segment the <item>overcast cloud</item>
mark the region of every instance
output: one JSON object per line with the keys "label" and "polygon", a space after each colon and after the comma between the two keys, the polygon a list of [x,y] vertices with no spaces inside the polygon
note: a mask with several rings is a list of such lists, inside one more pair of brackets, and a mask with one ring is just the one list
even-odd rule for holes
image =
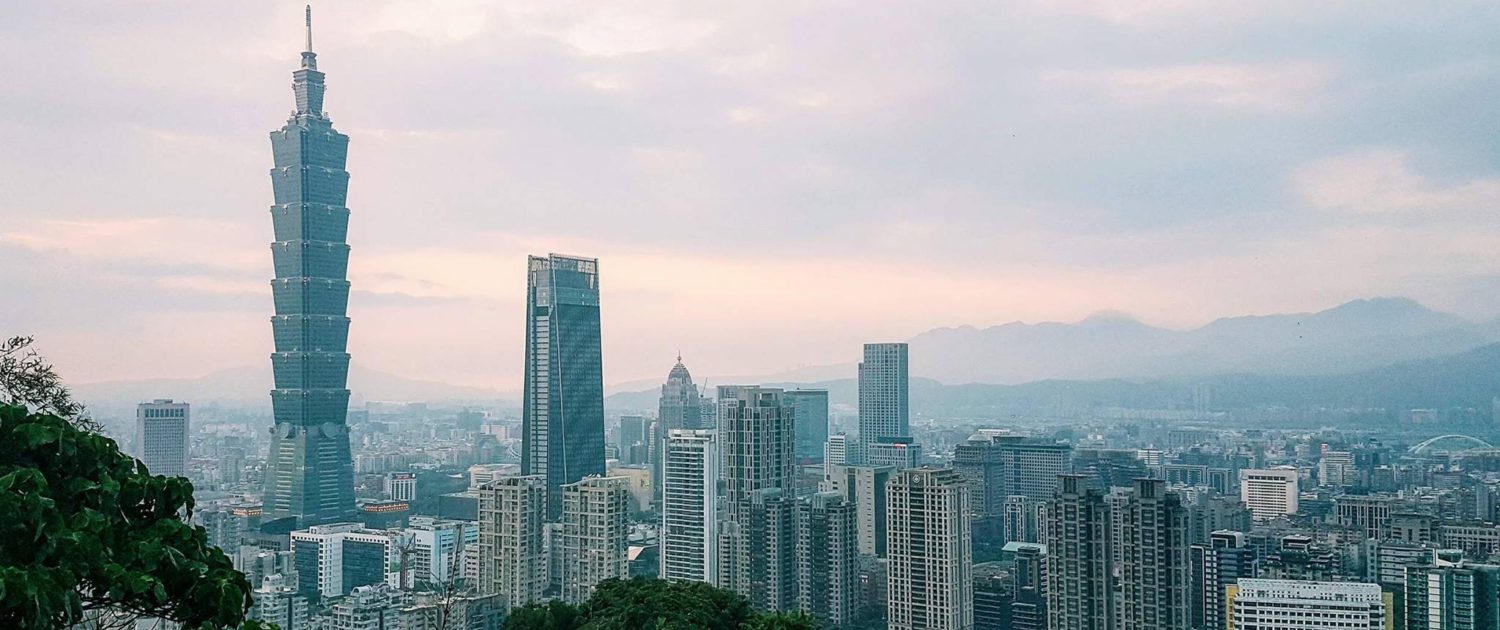
{"label": "overcast cloud", "polygon": [[[854,360],[863,341],[904,339],[935,326],[1078,319],[1097,309],[1123,310],[1153,324],[1185,328],[1225,315],[1322,309],[1359,296],[1402,295],[1476,319],[1500,316],[1500,7],[1492,3],[1035,1],[1031,2],[381,2],[317,1],[314,36],[335,126],[351,136],[352,351],[356,362],[402,375],[510,390],[520,387],[525,254],[553,251],[600,257],[607,383],[664,376],[679,349],[697,374],[743,374]],[[0,333],[31,333],[72,380],[191,375],[269,362],[270,132],[286,119],[301,40],[300,2],[18,2],[0,3]]]}

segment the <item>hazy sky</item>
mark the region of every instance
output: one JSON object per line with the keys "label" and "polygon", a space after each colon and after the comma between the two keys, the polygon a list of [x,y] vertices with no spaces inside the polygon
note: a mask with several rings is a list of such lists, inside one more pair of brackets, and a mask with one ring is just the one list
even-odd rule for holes
{"label": "hazy sky", "polygon": [[[856,360],[861,341],[899,340],[936,326],[1078,319],[1097,309],[1121,309],[1153,324],[1186,328],[1223,315],[1321,309],[1358,296],[1403,295],[1473,318],[1500,315],[1500,4],[1485,2],[1152,2],[1071,0],[1022,2],[474,2],[409,2],[317,1],[314,34],[334,125],[351,137],[352,350],[356,362],[398,374],[510,390],[520,387],[525,254],[555,251],[601,258],[606,382],[665,376],[679,348],[697,374],[753,373]],[[244,365],[270,366],[270,132],[286,120],[302,36],[300,2],[0,2],[0,333],[30,333],[72,380],[194,375]]]}

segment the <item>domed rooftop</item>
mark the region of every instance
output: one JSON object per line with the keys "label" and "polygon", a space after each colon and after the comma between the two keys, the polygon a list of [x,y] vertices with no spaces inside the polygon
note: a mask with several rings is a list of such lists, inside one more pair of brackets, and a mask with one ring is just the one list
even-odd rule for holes
{"label": "domed rooftop", "polygon": [[668,378],[669,382],[675,381],[678,382],[691,383],[692,379],[688,370],[682,362],[682,357],[679,355],[676,363],[669,373]]}

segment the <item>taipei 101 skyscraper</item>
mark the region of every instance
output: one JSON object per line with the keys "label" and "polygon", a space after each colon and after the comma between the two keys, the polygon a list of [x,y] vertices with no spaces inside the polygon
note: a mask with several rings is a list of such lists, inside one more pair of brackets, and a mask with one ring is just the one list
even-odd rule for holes
{"label": "taipei 101 skyscraper", "polygon": [[283,127],[270,135],[275,160],[271,175],[275,202],[271,209],[275,241],[272,245],[275,275],[272,285],[275,313],[271,321],[274,335],[272,403],[275,421],[265,475],[263,509],[266,520],[296,517],[298,527],[356,519],[352,467],[346,418],[350,392],[347,388],[349,319],[346,314],[350,284],[346,277],[349,248],[346,239],[349,211],[345,206],[349,173],[345,170],[348,137],[335,131],[322,109],[325,85],[312,48],[311,9],[306,14],[307,39],[300,66],[293,74],[296,109]]}

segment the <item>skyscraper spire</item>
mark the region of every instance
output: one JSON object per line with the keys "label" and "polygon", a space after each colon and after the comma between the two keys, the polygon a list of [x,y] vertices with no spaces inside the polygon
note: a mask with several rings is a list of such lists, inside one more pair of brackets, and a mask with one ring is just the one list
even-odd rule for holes
{"label": "skyscraper spire", "polygon": [[305,46],[304,50],[301,54],[302,58],[302,68],[310,70],[317,70],[316,55],[313,51],[312,34],[312,29],[311,6],[306,4],[305,11]]}
{"label": "skyscraper spire", "polygon": [[310,53],[313,52],[312,27],[311,8],[310,4],[305,6],[306,42],[304,52]]}

